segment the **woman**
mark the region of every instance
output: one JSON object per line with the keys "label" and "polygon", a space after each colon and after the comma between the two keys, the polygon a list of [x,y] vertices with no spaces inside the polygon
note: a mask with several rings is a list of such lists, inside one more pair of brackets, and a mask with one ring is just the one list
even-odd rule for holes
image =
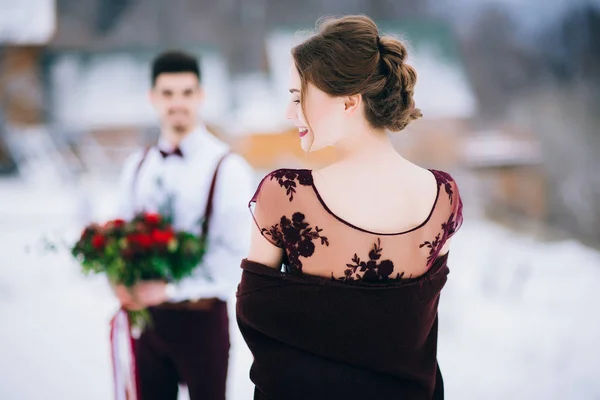
{"label": "woman", "polygon": [[449,270],[446,264],[449,240],[462,223],[462,205],[456,184],[447,173],[420,168],[397,155],[385,131],[400,131],[421,114],[412,101],[417,73],[405,62],[406,48],[394,38],[380,37],[377,26],[365,16],[349,16],[322,22],[316,34],[292,50],[294,65],[291,71],[291,101],[286,115],[298,128],[302,147],[306,152],[333,145],[340,155],[337,162],[319,171],[286,169],[274,171],[263,179],[252,201],[257,229],[253,229],[250,255],[242,262],[243,276],[238,291],[237,314],[240,329],[255,358],[251,371],[256,399],[443,399],[443,385],[436,359],[437,343],[437,304]]}

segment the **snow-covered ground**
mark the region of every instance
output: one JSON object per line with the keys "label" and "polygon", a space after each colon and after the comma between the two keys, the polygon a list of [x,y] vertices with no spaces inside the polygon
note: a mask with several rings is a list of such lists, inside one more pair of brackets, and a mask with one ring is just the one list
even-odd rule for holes
{"label": "snow-covered ground", "polygon": [[[444,375],[447,399],[529,399],[600,399],[600,322],[596,308],[600,301],[600,254],[575,242],[542,243],[475,217],[468,218],[453,243],[449,283],[441,298],[439,360]],[[106,400],[112,397],[111,371],[108,342],[108,320],[117,307],[104,280],[98,277],[83,278],[78,275],[76,266],[67,255],[41,255],[33,251],[26,253],[26,246],[35,244],[43,233],[78,232],[82,211],[79,192],[52,184],[29,186],[21,182],[0,180],[0,255],[0,399],[13,400],[62,399]],[[232,308],[232,348],[228,398],[232,400],[252,399],[252,386],[247,374],[252,359],[237,330]],[[109,215],[115,204],[110,182],[99,184],[89,182],[83,187],[95,200],[91,205],[95,215]]]}

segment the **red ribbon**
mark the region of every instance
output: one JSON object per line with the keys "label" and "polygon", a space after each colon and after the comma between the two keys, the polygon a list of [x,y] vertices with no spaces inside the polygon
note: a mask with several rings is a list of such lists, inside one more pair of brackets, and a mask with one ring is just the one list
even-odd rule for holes
{"label": "red ribbon", "polygon": [[[115,400],[136,400],[140,399],[139,391],[139,378],[137,375],[137,368],[135,360],[135,340],[131,332],[131,323],[127,311],[121,308],[117,312],[110,321],[110,328],[111,356],[113,368],[114,392]],[[128,357],[129,373],[127,374],[123,367],[121,357],[121,346],[124,342],[128,349],[127,355]],[[121,340],[123,335],[126,335],[126,341]]]}

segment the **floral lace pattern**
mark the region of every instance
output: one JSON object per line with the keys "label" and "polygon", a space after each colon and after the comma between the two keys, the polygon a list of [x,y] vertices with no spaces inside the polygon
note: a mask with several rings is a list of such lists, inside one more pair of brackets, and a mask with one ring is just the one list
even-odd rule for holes
{"label": "floral lace pattern", "polygon": [[286,189],[286,194],[289,198],[289,202],[293,201],[294,195],[296,192],[297,184],[305,186],[311,186],[313,182],[311,171],[307,170],[286,170],[282,169],[274,172],[270,174],[270,180],[276,179],[281,187]]}
{"label": "floral lace pattern", "polygon": [[[381,260],[383,249],[381,246],[381,240],[379,237],[369,253],[369,261],[361,261],[357,254],[355,253],[352,259],[352,264],[346,264],[347,268],[344,272],[344,277],[337,278],[337,280],[344,281],[359,281],[370,282],[385,281],[389,279],[394,270],[394,263],[390,260]],[[400,273],[397,273],[395,279],[400,279],[404,277],[404,272]],[[332,274],[332,279],[336,279]]]}
{"label": "floral lace pattern", "polygon": [[[398,260],[394,259],[402,253],[395,249],[385,257],[381,234],[365,232],[375,237],[367,240],[373,244],[365,253],[355,253],[351,259],[343,248],[348,245],[339,226],[328,227],[330,219],[322,217],[318,209],[312,214],[310,199],[296,204],[295,199],[305,193],[318,194],[313,182],[312,171],[304,169],[280,169],[269,174],[265,181],[274,183],[268,186],[270,195],[281,200],[282,207],[279,211],[272,208],[263,210],[264,215],[278,213],[266,224],[259,224],[262,235],[285,252],[284,263],[290,272],[302,272],[306,260],[316,255],[319,246],[330,247],[330,236],[334,235],[335,244],[340,247],[340,255],[327,254],[333,257],[322,262],[336,263],[330,267],[337,272],[331,272],[331,280],[346,282],[366,282],[379,283],[412,278],[414,271],[396,271]],[[428,218],[419,228],[403,233],[389,235],[398,238],[405,234],[416,235],[418,231],[420,238],[411,245],[426,250],[417,252],[413,247],[413,254],[419,254],[418,259],[414,259],[418,264],[429,268],[434,264],[447,241],[458,229],[462,223],[462,203],[454,180],[450,175],[442,171],[430,170],[436,178],[438,193],[434,207]],[[312,225],[316,217],[320,226],[325,228],[328,236],[323,235],[324,230],[317,225]],[[386,247],[390,246],[389,238],[385,237],[383,242]],[[438,206],[443,210],[444,214],[434,213]],[[315,204],[320,201],[322,206],[326,207],[319,198],[315,198]],[[303,188],[312,186],[312,190],[305,192]],[[443,196],[442,187],[448,197]],[[339,270],[344,264],[346,269]]]}
{"label": "floral lace pattern", "polygon": [[448,220],[441,225],[442,232],[437,234],[434,240],[430,241],[426,241],[418,246],[421,248],[426,247],[430,249],[429,254],[427,260],[428,266],[435,261],[447,240],[456,230],[458,226],[454,212],[449,216]]}
{"label": "floral lace pattern", "polygon": [[452,205],[454,192],[453,191],[451,181],[452,183],[453,179],[448,173],[442,171],[432,170],[432,172],[436,177],[438,184],[438,186],[444,186],[444,188],[449,197],[450,203]]}
{"label": "floral lace pattern", "polygon": [[290,267],[294,270],[302,271],[302,262],[299,257],[308,258],[314,254],[316,247],[314,241],[319,240],[321,245],[329,246],[329,239],[321,234],[323,230],[316,226],[313,229],[305,219],[305,215],[299,212],[295,212],[290,219],[285,216],[281,217],[280,223],[273,226],[268,230],[264,228],[262,231],[263,235],[269,236],[274,241],[283,247],[285,247]]}

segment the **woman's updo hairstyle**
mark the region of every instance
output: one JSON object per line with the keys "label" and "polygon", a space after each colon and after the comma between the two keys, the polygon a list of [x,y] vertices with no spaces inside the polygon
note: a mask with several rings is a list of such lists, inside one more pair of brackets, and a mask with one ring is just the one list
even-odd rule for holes
{"label": "woman's updo hairstyle", "polygon": [[380,37],[378,28],[369,17],[358,15],[339,18],[325,19],[318,23],[316,34],[292,49],[292,55],[302,82],[302,102],[309,82],[330,96],[339,96],[362,95],[367,120],[375,128],[384,128],[394,132],[403,130],[411,121],[422,117],[421,111],[415,107],[413,98],[417,75],[414,69],[405,63],[407,53],[404,45],[398,40],[392,37]]}

